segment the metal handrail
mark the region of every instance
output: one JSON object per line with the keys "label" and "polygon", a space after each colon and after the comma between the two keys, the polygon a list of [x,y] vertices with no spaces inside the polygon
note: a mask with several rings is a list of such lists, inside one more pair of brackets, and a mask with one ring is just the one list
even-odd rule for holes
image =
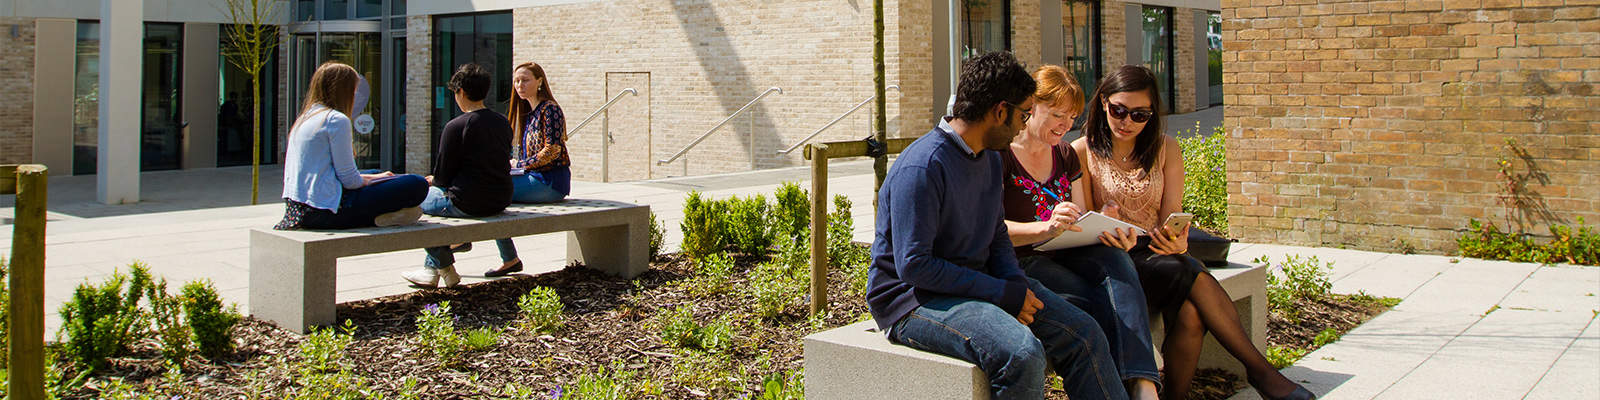
{"label": "metal handrail", "polygon": [[748,109],[756,103],[774,91],[783,94],[783,90],[778,87],[771,87],[729,116],[718,124],[701,135],[685,147],[677,152],[672,156],[666,159],[658,160],[656,164],[663,165],[672,162],[679,158],[701,142],[711,134]]}
{"label": "metal handrail", "polygon": [[[775,154],[787,154],[797,149],[826,130],[860,109],[868,103],[876,99],[875,93],[851,108],[839,116],[800,141],[785,150],[778,150]],[[893,89],[897,92],[901,91],[899,85],[889,85],[885,89]]]}
{"label": "metal handrail", "polygon": [[[628,94],[637,95],[637,89],[631,88],[626,88],[619,92],[603,105],[582,121],[574,128],[568,131],[567,136],[568,141],[580,130],[615,103],[620,100],[623,94]],[[614,142],[609,134],[606,138]]]}

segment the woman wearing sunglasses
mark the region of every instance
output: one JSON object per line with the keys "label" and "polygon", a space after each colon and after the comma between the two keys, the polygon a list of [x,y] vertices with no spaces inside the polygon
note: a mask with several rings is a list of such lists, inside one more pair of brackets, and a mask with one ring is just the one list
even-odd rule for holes
{"label": "woman wearing sunglasses", "polygon": [[1082,136],[1070,145],[1084,163],[1088,203],[1093,210],[1113,208],[1120,218],[1151,232],[1134,243],[1112,240],[1105,243],[1122,247],[1129,252],[1143,288],[1148,309],[1163,316],[1167,327],[1162,353],[1165,360],[1164,399],[1183,399],[1189,391],[1205,333],[1209,332],[1246,367],[1249,383],[1266,399],[1312,399],[1316,396],[1282,375],[1257,350],[1246,335],[1230,297],[1197,259],[1187,255],[1188,226],[1170,230],[1161,219],[1182,210],[1184,172],[1181,151],[1175,138],[1164,135],[1155,111],[1161,108],[1159,92],[1154,75],[1144,66],[1125,65],[1103,78],[1087,107],[1089,111]]}

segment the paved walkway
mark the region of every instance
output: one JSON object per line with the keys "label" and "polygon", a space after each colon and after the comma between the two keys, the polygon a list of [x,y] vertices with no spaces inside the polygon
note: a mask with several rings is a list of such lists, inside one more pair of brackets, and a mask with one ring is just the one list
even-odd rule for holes
{"label": "paved walkway", "polygon": [[[1404,299],[1397,307],[1377,317],[1283,371],[1326,399],[1600,399],[1600,324],[1595,317],[1600,308],[1600,268],[1563,265],[1552,266],[1425,255],[1403,255],[1346,250],[1254,244],[1237,247],[1229,259],[1243,264],[1263,254],[1278,262],[1291,253],[1333,262],[1333,291],[1339,293],[1365,293]],[[1233,399],[1257,399],[1252,392],[1239,395]]]}

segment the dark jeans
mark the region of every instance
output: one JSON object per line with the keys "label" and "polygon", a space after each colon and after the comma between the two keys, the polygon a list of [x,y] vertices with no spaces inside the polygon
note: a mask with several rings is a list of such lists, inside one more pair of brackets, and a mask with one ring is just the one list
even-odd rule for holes
{"label": "dark jeans", "polygon": [[[545,173],[533,172],[518,176],[512,176],[513,186],[513,193],[512,202],[517,203],[550,203],[562,200],[567,194],[562,191],[562,183],[570,179],[570,171],[565,168],[559,168]],[[508,262],[518,258],[518,253],[511,238],[496,239],[497,246],[503,262]]]}
{"label": "dark jeans", "polygon": [[1046,255],[1026,256],[1019,261],[1026,274],[1092,316],[1106,334],[1112,358],[1120,369],[1120,375],[1123,380],[1144,379],[1160,384],[1160,375],[1156,365],[1145,295],[1133,262],[1126,251],[1102,245],[1093,245],[1054,251]]}
{"label": "dark jeans", "polygon": [[424,177],[412,174],[396,176],[361,188],[343,190],[338,213],[323,210],[317,210],[302,217],[301,227],[307,229],[346,229],[374,226],[374,219],[380,215],[406,208],[418,206],[426,196],[428,184]]}
{"label": "dark jeans", "polygon": [[1109,354],[1105,337],[1090,316],[1048,290],[1038,282],[1030,279],[1030,288],[1044,305],[1031,325],[1023,326],[1015,317],[992,303],[965,297],[935,296],[891,327],[890,339],[913,348],[956,357],[976,364],[988,377],[994,399],[1043,399],[1047,362],[1064,381],[1064,388],[1072,399],[1128,399]]}
{"label": "dark jeans", "polygon": [[[472,216],[456,208],[449,197],[445,196],[441,188],[435,186],[427,188],[426,197],[421,203],[422,212],[429,215],[457,218],[471,218]],[[436,269],[453,266],[455,260],[453,255],[454,251],[448,246],[426,247],[425,268]]]}

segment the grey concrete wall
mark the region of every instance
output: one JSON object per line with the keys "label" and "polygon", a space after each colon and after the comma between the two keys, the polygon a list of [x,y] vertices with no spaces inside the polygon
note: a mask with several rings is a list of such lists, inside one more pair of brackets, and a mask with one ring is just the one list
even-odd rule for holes
{"label": "grey concrete wall", "polygon": [[[1146,63],[1143,54],[1144,49],[1142,24],[1143,24],[1142,4],[1127,4],[1125,7],[1125,13],[1126,63],[1129,64],[1141,65]],[[1109,69],[1104,72],[1108,74],[1114,70]]]}
{"label": "grey concrete wall", "polygon": [[[143,15],[146,21],[157,22],[198,22],[227,23],[224,0],[143,0]],[[76,19],[101,19],[101,4],[103,0],[0,0],[0,16],[19,16],[26,17]],[[278,16],[280,21],[287,21],[288,1],[273,1],[281,8]],[[137,0],[110,0],[118,2],[131,2]],[[411,3],[423,3],[418,0]]]}
{"label": "grey concrete wall", "polygon": [[70,175],[72,171],[74,86],[74,54],[76,35],[76,21],[68,19],[39,19],[35,21],[36,37],[34,72],[32,149],[34,158],[30,162],[47,165],[50,175]]}
{"label": "grey concrete wall", "polygon": [[185,28],[183,46],[182,114],[189,127],[181,139],[182,169],[209,168],[217,166],[217,114],[220,106],[218,96],[219,74],[219,25],[214,23],[186,23]]}

